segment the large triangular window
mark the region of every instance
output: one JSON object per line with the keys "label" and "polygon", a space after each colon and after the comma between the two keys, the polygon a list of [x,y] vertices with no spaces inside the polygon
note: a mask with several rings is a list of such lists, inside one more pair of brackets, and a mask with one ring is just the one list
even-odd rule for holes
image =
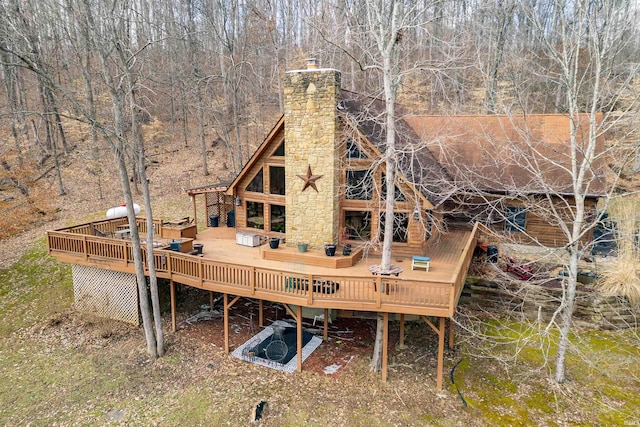
{"label": "large triangular window", "polygon": [[250,183],[247,186],[245,190],[249,192],[262,193],[264,192],[264,188],[263,181],[264,183],[263,175],[263,171],[261,168],[256,174]]}
{"label": "large triangular window", "polygon": [[283,141],[273,153],[272,155],[276,157],[284,157],[285,155],[285,142],[283,139]]}
{"label": "large triangular window", "polygon": [[350,159],[366,159],[367,157],[365,153],[363,153],[359,146],[353,139],[349,138],[347,141],[346,153],[346,157]]}
{"label": "large triangular window", "polygon": [[[396,186],[394,186],[394,200],[398,202],[405,202],[408,200],[405,194]],[[381,185],[381,197],[384,201],[386,198],[386,193],[387,195],[386,186],[386,176],[383,172],[382,176]]]}

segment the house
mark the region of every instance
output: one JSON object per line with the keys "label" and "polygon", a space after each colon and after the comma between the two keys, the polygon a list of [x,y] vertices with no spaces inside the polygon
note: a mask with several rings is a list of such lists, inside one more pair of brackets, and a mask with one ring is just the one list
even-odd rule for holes
{"label": "house", "polygon": [[[476,220],[523,243],[535,242],[549,246],[563,246],[566,242],[559,225],[546,214],[553,205],[565,213],[569,222],[573,196],[569,146],[570,118],[559,114],[517,116],[484,115],[470,116],[420,116],[407,114],[400,109],[396,138],[398,169],[395,189],[393,253],[401,255],[423,255],[427,242],[451,227],[470,227]],[[227,194],[236,200],[236,225],[238,230],[285,238],[287,242],[305,242],[316,247],[331,243],[361,247],[374,254],[379,250],[384,219],[386,189],[384,171],[385,131],[383,121],[384,104],[379,100],[359,96],[340,87],[340,72],[332,69],[320,69],[314,64],[310,69],[287,72],[285,79],[285,111],[259,148],[228,188]],[[599,155],[587,175],[584,189],[587,210],[595,210],[597,200],[605,191],[604,172],[605,158]],[[577,117],[579,145],[587,144],[587,119]],[[604,152],[604,137],[597,138],[597,153]]]}
{"label": "house", "polygon": [[[305,310],[316,310],[324,321],[325,340],[330,311],[383,313],[382,379],[387,375],[388,320],[392,315],[400,320],[400,344],[404,339],[404,315],[413,315],[423,320],[438,337],[437,387],[443,386],[445,341],[453,346],[453,319],[476,244],[481,234],[494,234],[478,220],[500,229],[501,223],[490,216],[501,209],[527,207],[524,222],[518,209],[507,219],[508,227],[518,227],[541,240],[554,233],[552,225],[536,229],[526,198],[571,200],[561,172],[546,168],[544,176],[556,178],[551,187],[526,186],[531,180],[525,173],[509,179],[509,173],[520,172],[499,163],[521,135],[513,123],[501,117],[434,118],[403,115],[397,126],[398,172],[393,192],[395,196],[393,249],[394,273],[376,271],[386,192],[384,172],[385,127],[381,125],[382,102],[342,90],[339,71],[320,68],[313,63],[308,69],[285,73],[285,112],[233,182],[187,190],[193,201],[196,218],[196,197],[203,194],[210,227],[198,232],[190,221],[155,221],[153,253],[157,277],[168,279],[171,292],[172,326],[176,330],[175,283],[223,294],[224,348],[229,353],[229,310],[241,297],[259,300],[259,324],[263,324],[262,301],[280,302],[297,324],[297,368],[302,369],[302,320]],[[73,265],[75,307],[122,311],[138,319],[133,245],[126,237],[132,226],[147,233],[144,219],[130,225],[124,217],[56,229],[47,233],[48,254]],[[525,139],[551,160],[562,154],[563,117],[539,117],[539,123],[528,117],[532,138]],[[327,257],[322,248],[327,244],[352,245],[353,252]],[[558,131],[557,148],[546,153],[541,147],[554,133]],[[270,237],[282,238],[287,244],[275,249],[263,244]],[[599,195],[598,174],[590,178],[593,200]],[[421,262],[429,258],[429,268],[414,270],[416,258]],[[309,244],[310,250],[302,253],[295,249],[298,243]],[[494,168],[484,166],[483,149],[487,154]],[[141,250],[146,269],[148,248],[144,244]],[[508,182],[525,191],[512,194]],[[491,152],[481,141],[493,143]]]}

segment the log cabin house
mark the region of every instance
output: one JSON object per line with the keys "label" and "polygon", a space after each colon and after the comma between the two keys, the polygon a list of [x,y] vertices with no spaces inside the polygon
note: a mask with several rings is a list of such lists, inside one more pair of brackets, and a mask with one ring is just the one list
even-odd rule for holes
{"label": "log cabin house", "polygon": [[[332,313],[377,312],[384,314],[383,379],[387,376],[388,321],[391,314],[400,320],[400,344],[404,342],[404,315],[413,315],[425,321],[438,337],[437,388],[443,387],[445,337],[453,345],[453,319],[477,240],[496,239],[497,231],[522,232],[542,242],[558,243],[552,225],[539,223],[522,200],[547,194],[567,201],[572,196],[561,189],[522,187],[524,191],[504,202],[503,196],[511,194],[507,182],[519,187],[532,181],[519,169],[500,167],[496,159],[518,161],[517,157],[507,157],[504,150],[520,140],[541,144],[551,137],[561,153],[569,120],[562,116],[528,116],[532,138],[515,129],[515,122],[501,116],[429,117],[404,115],[397,127],[399,169],[394,190],[396,200],[393,243],[394,272],[376,271],[386,192],[384,174],[385,132],[380,120],[384,105],[379,101],[342,90],[337,69],[319,69],[313,62],[308,69],[285,73],[285,112],[232,183],[187,190],[194,203],[194,222],[155,222],[154,261],[158,277],[169,279],[172,299],[172,326],[175,331],[175,282],[223,294],[225,350],[229,351],[229,309],[242,297],[258,299],[262,326],[262,300],[280,302],[297,323],[298,350],[297,355],[298,370],[302,369],[301,347],[302,317],[320,313],[327,339],[327,323]],[[48,252],[59,260],[73,264],[76,307],[86,304],[96,311],[117,306],[137,317],[137,297],[131,244],[121,233],[134,226],[147,233],[144,221],[128,224],[125,217],[48,231]],[[196,197],[203,194],[210,227],[195,231]],[[491,143],[493,169],[486,169],[477,153],[482,142]],[[505,208],[508,220],[491,219],[490,213]],[[327,256],[323,250],[326,244],[338,245],[336,256]],[[275,249],[264,244],[271,237],[282,243]],[[591,185],[594,201],[602,187]],[[546,170],[547,176],[561,176],[561,172]],[[298,244],[308,245],[306,252],[299,251]],[[148,248],[142,248],[145,261]],[[509,172],[521,178],[508,177]]]}

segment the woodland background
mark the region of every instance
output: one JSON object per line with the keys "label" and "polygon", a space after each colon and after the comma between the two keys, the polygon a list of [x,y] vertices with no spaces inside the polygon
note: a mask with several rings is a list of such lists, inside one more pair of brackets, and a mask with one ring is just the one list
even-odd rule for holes
{"label": "woodland background", "polygon": [[[181,188],[228,179],[236,174],[282,112],[282,77],[285,70],[305,68],[305,57],[318,57],[322,66],[341,69],[344,88],[376,96],[382,95],[381,75],[373,64],[376,49],[367,33],[364,0],[311,1],[261,0],[140,0],[112,1],[78,0],[1,0],[0,5],[0,118],[0,212],[0,239],[15,234],[34,222],[40,222],[66,211],[91,212],[122,203],[112,148],[114,136],[128,141],[142,135],[147,151],[146,166],[153,196],[179,192]],[[405,9],[413,25],[402,29],[397,69],[404,73],[398,101],[414,113],[441,114],[499,113],[552,113],[568,111],[566,91],[560,90],[560,65],[547,55],[539,31],[549,32],[544,40],[553,40],[563,10],[571,10],[571,3],[556,0],[500,1],[462,0],[406,2]],[[638,84],[632,64],[640,63],[640,50],[638,2],[588,2],[593,9],[613,6],[613,22],[619,18],[617,37],[628,41],[606,58],[606,83],[601,89],[600,111],[621,115],[633,103]],[[589,105],[591,63],[586,54],[579,58],[585,106]],[[118,128],[114,114],[114,94],[121,96],[122,127]],[[631,118],[618,127],[619,134],[628,136],[638,123]],[[132,182],[136,191],[137,162],[131,161]],[[533,26],[531,13],[544,27]],[[557,50],[562,52],[562,39],[558,33]]]}

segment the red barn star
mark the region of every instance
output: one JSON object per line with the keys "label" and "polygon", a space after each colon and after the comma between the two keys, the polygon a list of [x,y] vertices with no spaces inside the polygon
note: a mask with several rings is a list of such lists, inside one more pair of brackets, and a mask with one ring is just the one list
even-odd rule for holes
{"label": "red barn star", "polygon": [[316,180],[324,176],[322,175],[313,175],[311,169],[310,165],[309,164],[308,169],[306,175],[296,175],[304,181],[304,185],[302,191],[304,192],[308,187],[312,187],[317,193],[319,191],[318,190],[316,186]]}

